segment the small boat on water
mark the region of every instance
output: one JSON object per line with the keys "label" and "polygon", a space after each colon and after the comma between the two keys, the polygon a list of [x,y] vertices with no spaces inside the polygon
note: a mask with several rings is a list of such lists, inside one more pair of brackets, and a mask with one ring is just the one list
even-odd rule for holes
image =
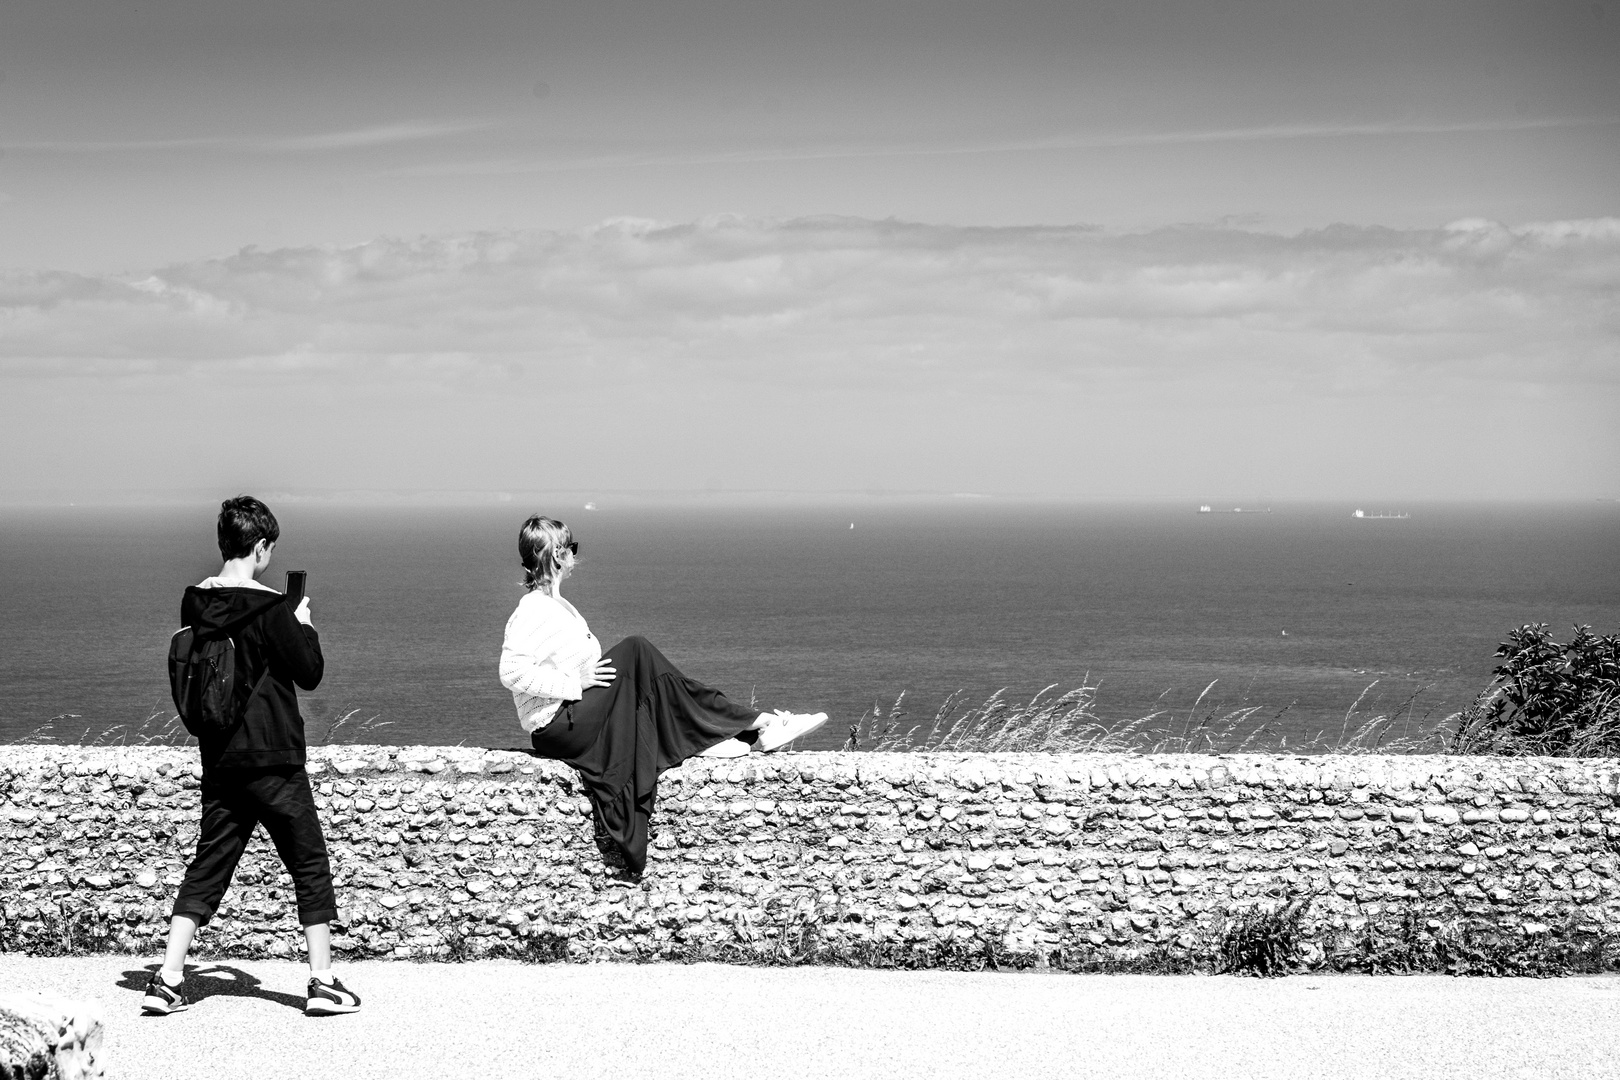
{"label": "small boat on water", "polygon": [[1358,508],[1353,512],[1352,517],[1357,519],[1378,520],[1404,520],[1410,518],[1410,513],[1405,512],[1395,513],[1375,512],[1370,514]]}

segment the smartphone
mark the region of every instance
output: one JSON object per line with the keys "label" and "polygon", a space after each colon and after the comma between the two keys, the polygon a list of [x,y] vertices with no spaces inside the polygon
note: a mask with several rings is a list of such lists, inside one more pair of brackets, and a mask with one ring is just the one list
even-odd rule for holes
{"label": "smartphone", "polygon": [[300,570],[286,572],[286,582],[285,595],[289,604],[296,608],[303,599],[305,595],[307,572]]}

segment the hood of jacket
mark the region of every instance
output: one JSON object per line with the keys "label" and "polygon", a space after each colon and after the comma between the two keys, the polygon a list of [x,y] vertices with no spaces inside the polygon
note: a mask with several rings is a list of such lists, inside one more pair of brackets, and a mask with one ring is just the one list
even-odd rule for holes
{"label": "hood of jacket", "polygon": [[216,635],[234,635],[269,608],[284,601],[284,595],[259,583],[243,584],[210,577],[198,585],[186,588],[182,603],[182,624],[193,627],[201,634]]}

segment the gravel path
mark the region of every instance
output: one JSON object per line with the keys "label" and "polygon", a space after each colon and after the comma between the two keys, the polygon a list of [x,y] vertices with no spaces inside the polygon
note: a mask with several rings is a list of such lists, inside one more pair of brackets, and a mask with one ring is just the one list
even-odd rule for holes
{"label": "gravel path", "polygon": [[305,1019],[301,966],[285,962],[231,961],[194,968],[188,987],[200,1000],[187,1012],[159,1019],[137,1015],[148,962],[128,957],[41,959],[0,953],[0,989],[47,989],[101,1000],[106,1010],[109,1080],[454,1076],[683,1080],[780,1077],[836,1077],[840,1080],[965,1077],[1254,1078],[1285,1077],[1546,1078],[1612,1075],[1620,1058],[1620,976],[1535,980],[1428,977],[1298,977],[1269,981],[1232,978],[759,969],[718,966],[528,966],[502,960],[450,966],[371,962],[341,967],[340,975],[366,1002],[357,1016]]}

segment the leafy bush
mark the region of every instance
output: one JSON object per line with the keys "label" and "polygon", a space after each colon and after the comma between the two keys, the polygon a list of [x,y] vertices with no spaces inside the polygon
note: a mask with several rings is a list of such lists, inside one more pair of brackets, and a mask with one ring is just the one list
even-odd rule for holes
{"label": "leafy bush", "polygon": [[1567,645],[1554,641],[1546,624],[1527,624],[1509,633],[1494,655],[1503,661],[1493,670],[1493,681],[1461,715],[1450,743],[1453,753],[1570,756],[1620,756],[1620,634],[1597,635],[1587,626],[1578,626]]}
{"label": "leafy bush", "polygon": [[1231,915],[1223,929],[1219,943],[1219,966],[1222,971],[1235,974],[1273,977],[1287,974],[1301,966],[1306,938],[1303,921],[1313,898],[1307,895],[1273,906],[1257,905]]}

